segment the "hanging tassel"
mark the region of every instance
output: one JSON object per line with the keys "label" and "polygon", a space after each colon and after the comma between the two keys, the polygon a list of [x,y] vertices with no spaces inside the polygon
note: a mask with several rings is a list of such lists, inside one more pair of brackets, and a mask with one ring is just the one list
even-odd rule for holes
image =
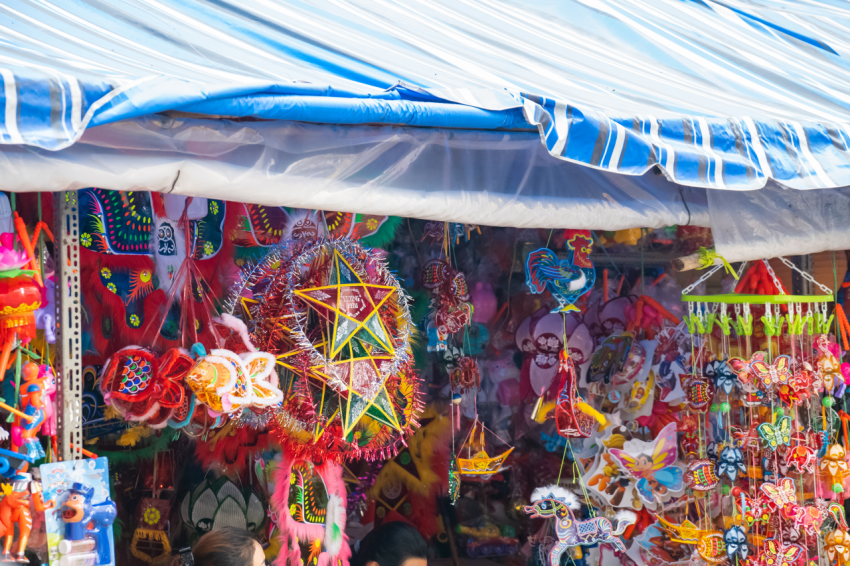
{"label": "hanging tassel", "polygon": [[841,336],[845,351],[846,350],[850,350],[850,344],[848,341],[848,334],[850,331],[850,323],[847,318],[841,305],[836,303],[834,310],[834,314],[839,326]]}

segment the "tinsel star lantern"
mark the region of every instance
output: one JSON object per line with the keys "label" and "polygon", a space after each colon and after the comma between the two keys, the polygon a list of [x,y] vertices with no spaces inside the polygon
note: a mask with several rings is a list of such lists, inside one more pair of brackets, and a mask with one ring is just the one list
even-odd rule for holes
{"label": "tinsel star lantern", "polygon": [[254,344],[275,356],[284,400],[273,408],[275,433],[297,456],[327,458],[338,462],[357,458],[385,459],[395,454],[402,442],[417,426],[416,415],[421,409],[417,378],[411,367],[410,333],[412,326],[406,293],[386,266],[380,252],[346,239],[322,240],[307,242],[287,242],[271,251],[255,265],[246,266],[241,283],[236,284],[225,308],[232,314],[239,306]]}

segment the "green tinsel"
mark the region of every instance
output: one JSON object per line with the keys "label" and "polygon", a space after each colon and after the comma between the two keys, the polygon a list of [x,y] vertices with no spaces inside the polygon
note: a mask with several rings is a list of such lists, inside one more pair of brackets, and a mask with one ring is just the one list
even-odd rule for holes
{"label": "green tinsel", "polygon": [[395,216],[388,216],[387,219],[374,234],[360,239],[360,241],[363,245],[375,248],[381,248],[391,243],[395,238],[395,234],[398,227],[402,222],[403,218]]}
{"label": "green tinsel", "polygon": [[154,437],[150,445],[143,448],[133,447],[129,447],[125,450],[115,451],[97,451],[98,457],[107,457],[111,465],[128,465],[137,463],[143,460],[152,459],[156,453],[167,450],[170,443],[179,437],[181,431],[173,429],[166,428],[159,437]]}

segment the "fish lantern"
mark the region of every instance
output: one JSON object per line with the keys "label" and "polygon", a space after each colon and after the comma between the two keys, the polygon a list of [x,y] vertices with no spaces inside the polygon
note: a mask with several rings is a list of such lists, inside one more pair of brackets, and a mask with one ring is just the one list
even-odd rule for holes
{"label": "fish lantern", "polygon": [[16,337],[25,344],[35,337],[36,331],[35,311],[41,307],[44,301],[45,290],[36,271],[21,269],[30,262],[26,252],[14,250],[14,236],[10,233],[0,234],[0,341],[7,345]]}
{"label": "fish lantern", "polygon": [[697,543],[697,551],[700,557],[710,564],[718,564],[727,560],[727,549],[724,541],[724,537],[722,533],[712,531],[702,536]]}
{"label": "fish lantern", "polygon": [[683,385],[686,391],[688,406],[691,411],[703,413],[708,409],[715,394],[715,384],[705,376],[695,375],[685,379]]}
{"label": "fish lantern", "polygon": [[686,483],[694,490],[698,492],[703,492],[712,490],[719,482],[719,478],[716,473],[715,465],[710,459],[702,459],[691,462],[688,467],[685,477]]}

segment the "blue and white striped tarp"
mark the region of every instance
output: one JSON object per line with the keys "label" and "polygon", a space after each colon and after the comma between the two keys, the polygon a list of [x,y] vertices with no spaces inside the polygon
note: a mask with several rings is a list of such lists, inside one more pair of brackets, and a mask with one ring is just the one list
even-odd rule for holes
{"label": "blue and white striped tarp", "polygon": [[563,0],[555,3],[536,0],[235,0],[4,0],[0,7],[0,141],[59,150],[75,142],[88,127],[170,110],[217,116],[266,118],[340,124],[400,124],[427,127],[497,130],[538,129],[551,155],[590,166],[637,176],[656,164],[674,181],[689,186],[755,190],[772,178],[785,187],[804,188],[850,186],[850,6],[838,0]]}

